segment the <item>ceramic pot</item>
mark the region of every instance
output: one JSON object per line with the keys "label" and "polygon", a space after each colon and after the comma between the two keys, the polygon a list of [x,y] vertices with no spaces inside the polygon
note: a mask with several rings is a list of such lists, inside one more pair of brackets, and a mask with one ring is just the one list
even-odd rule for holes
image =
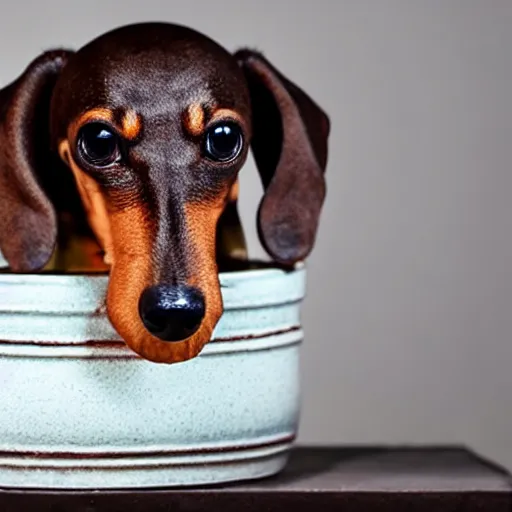
{"label": "ceramic pot", "polygon": [[272,268],[220,274],[225,311],[210,341],[196,359],[172,365],[157,364],[141,359],[122,343],[101,309],[107,283],[106,276],[0,275],[0,483],[0,487],[41,488],[137,488],[200,485],[257,478],[274,474],[283,468],[297,432],[300,408],[299,379],[299,348],[303,336],[300,323],[300,305],[305,289],[305,269],[301,266],[289,272]]}

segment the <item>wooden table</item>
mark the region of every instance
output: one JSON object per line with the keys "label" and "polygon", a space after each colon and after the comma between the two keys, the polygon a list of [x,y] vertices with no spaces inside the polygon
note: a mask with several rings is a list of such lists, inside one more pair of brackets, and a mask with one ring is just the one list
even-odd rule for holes
{"label": "wooden table", "polygon": [[296,448],[286,469],[280,475],[256,482],[188,490],[108,491],[67,492],[0,490],[0,511],[75,512],[166,512],[177,511],[182,512],[217,511],[224,512],[303,511],[324,512],[335,510],[346,512],[414,511],[456,512],[484,511],[495,512],[512,512],[512,477],[503,469],[465,449],[456,447],[415,449],[353,448]]}

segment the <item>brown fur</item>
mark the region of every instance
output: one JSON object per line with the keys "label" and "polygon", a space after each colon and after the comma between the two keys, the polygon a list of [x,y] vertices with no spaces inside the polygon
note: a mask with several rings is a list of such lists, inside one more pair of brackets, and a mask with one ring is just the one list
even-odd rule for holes
{"label": "brown fur", "polygon": [[142,124],[140,118],[137,113],[132,110],[127,110],[124,115],[122,121],[122,126],[121,131],[124,137],[128,140],[133,141],[137,139],[141,134],[142,128]]}

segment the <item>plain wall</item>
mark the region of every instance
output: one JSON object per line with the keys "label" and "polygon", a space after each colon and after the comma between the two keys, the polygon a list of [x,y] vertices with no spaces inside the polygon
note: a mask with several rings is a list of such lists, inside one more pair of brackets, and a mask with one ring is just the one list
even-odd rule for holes
{"label": "plain wall", "polygon": [[[247,45],[259,48],[286,75],[306,90],[329,113],[332,123],[328,177],[328,195],[315,250],[309,260],[308,295],[302,310],[306,339],[303,349],[303,415],[299,441],[314,444],[411,443],[463,443],[512,468],[512,200],[512,58],[512,2],[508,0],[385,0],[245,1],[241,0],[189,1],[154,0],[96,1],[45,0],[37,2],[3,0],[0,22],[0,85],[12,81],[39,52],[55,46],[77,47],[117,25],[138,21],[163,20],[185,24],[206,33],[231,50]],[[251,160],[242,172],[241,208],[253,256],[264,255],[256,238],[255,214],[262,188]]]}

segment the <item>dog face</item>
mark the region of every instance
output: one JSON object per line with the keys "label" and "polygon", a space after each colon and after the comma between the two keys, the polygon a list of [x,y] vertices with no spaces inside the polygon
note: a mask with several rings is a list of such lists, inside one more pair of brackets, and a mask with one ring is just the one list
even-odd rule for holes
{"label": "dog face", "polygon": [[208,341],[223,311],[216,261],[216,231],[219,219],[236,192],[238,174],[251,146],[266,191],[258,212],[258,232],[265,249],[279,263],[292,264],[305,258],[312,248],[325,192],[324,171],[326,163],[329,122],[322,110],[302,91],[284,77],[259,54],[245,49],[232,55],[210,39],[190,29],[174,25],[153,23],[126,26],[105,34],[77,51],[49,51],[33,62],[18,80],[0,92],[0,187],[7,199],[0,212],[0,246],[12,270],[26,272],[41,269],[51,256],[57,235],[59,205],[63,203],[64,175],[72,177],[85,215],[110,267],[106,312],[115,328],[133,350],[150,361],[171,363],[194,358]]}

